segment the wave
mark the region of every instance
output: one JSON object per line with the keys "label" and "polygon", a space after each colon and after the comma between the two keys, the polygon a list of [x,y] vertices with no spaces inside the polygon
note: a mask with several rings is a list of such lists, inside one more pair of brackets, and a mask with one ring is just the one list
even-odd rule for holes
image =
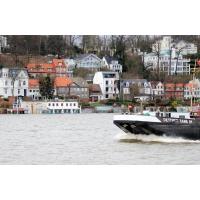
{"label": "wave", "polygon": [[118,133],[120,134],[116,135],[115,139],[119,141],[120,142],[126,142],[130,143],[135,142],[145,142],[150,143],[148,142],[161,143],[200,143],[200,140],[192,140],[186,139],[179,137],[174,137],[162,136],[158,136],[151,134],[152,135],[134,134],[130,134]]}

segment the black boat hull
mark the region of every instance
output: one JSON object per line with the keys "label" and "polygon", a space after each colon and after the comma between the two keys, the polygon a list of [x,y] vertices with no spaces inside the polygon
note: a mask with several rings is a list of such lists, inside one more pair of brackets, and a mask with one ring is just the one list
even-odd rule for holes
{"label": "black boat hull", "polygon": [[114,120],[114,124],[124,131],[124,132],[134,134],[141,134],[148,135],[153,134],[159,136],[179,137],[186,139],[195,140],[200,140],[200,126],[199,122],[193,123],[182,124],[178,124],[162,122],[148,122],[142,121],[118,120]]}

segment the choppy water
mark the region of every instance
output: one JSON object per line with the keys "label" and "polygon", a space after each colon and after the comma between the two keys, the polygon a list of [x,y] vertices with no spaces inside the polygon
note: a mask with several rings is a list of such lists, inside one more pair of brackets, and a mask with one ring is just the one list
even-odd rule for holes
{"label": "choppy water", "polygon": [[113,125],[112,119],[114,114],[80,114],[76,115],[0,115],[0,164],[200,164],[200,141],[188,141],[180,138],[176,139],[170,138],[151,136],[128,136],[119,129]]}

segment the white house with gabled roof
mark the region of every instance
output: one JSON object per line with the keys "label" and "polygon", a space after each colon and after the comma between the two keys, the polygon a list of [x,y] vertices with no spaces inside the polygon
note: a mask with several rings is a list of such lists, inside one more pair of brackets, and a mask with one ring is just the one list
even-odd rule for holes
{"label": "white house with gabled roof", "polygon": [[93,69],[100,69],[102,66],[102,61],[99,57],[94,54],[84,54],[80,55],[74,59],[76,64],[77,69],[78,68]]}
{"label": "white house with gabled roof", "polygon": [[28,95],[28,75],[26,70],[18,68],[3,68],[1,69],[0,70],[0,96],[6,98],[10,96],[23,96],[23,97]]}
{"label": "white house with gabled roof", "polygon": [[104,66],[108,69],[112,71],[113,71],[117,72],[122,73],[122,66],[117,59],[113,57],[106,56],[102,58],[103,63],[103,67]]}

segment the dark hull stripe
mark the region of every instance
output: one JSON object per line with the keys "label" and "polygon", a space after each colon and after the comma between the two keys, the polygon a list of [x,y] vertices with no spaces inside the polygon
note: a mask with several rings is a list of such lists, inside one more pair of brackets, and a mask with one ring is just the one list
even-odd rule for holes
{"label": "dark hull stripe", "polygon": [[200,138],[200,125],[199,123],[185,124],[162,123],[153,122],[149,122],[129,121],[123,121],[117,120],[113,122],[115,123],[114,124],[127,133],[136,134],[143,134],[148,135],[153,134],[159,136],[160,136],[181,137],[187,139],[195,140],[199,140]]}

